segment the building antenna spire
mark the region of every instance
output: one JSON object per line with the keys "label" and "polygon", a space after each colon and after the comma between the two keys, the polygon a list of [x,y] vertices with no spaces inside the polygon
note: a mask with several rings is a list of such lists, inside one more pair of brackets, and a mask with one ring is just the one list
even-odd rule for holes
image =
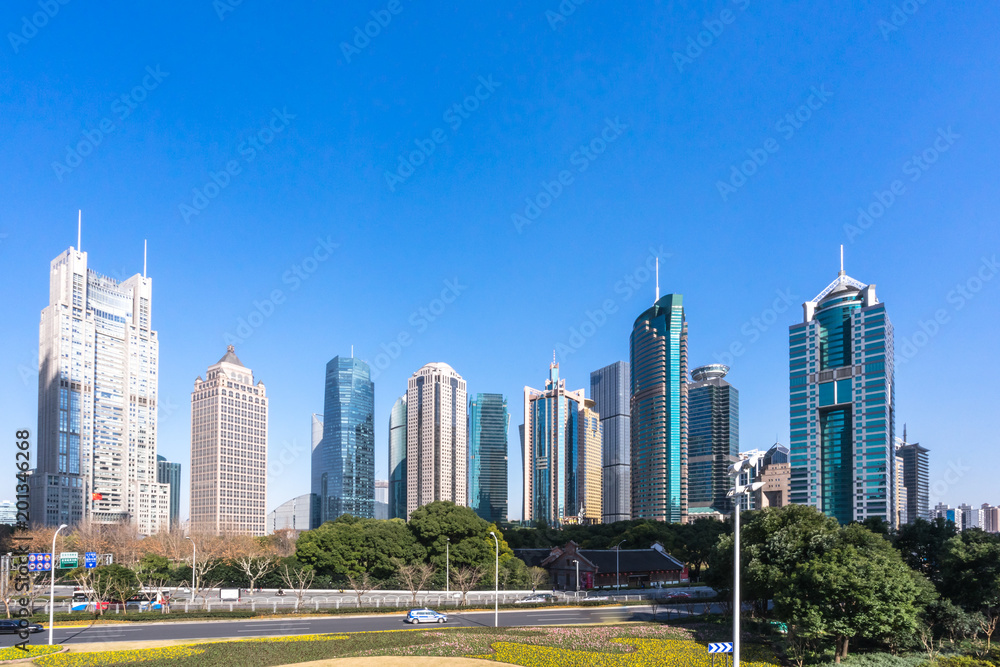
{"label": "building antenna spire", "polygon": [[656,285],[655,290],[655,297],[654,304],[659,300],[660,296],[659,280],[658,265],[658,256],[655,259],[655,274],[656,276],[655,281]]}
{"label": "building antenna spire", "polygon": [[354,347],[352,343],[351,348],[351,357],[354,358]]}
{"label": "building antenna spire", "polygon": [[844,266],[844,248],[842,244],[840,246],[840,270],[838,275],[842,276],[845,275]]}
{"label": "building antenna spire", "polygon": [[82,251],[81,247],[82,225],[82,210],[78,210],[78,230],[77,251],[80,252]]}
{"label": "building antenna spire", "polygon": [[907,432],[906,425],[904,422],[903,436],[903,440],[904,444],[908,444],[907,437]]}
{"label": "building antenna spire", "polygon": [[147,243],[148,243],[146,239],[144,239],[144,250],[143,273],[143,278],[146,278],[147,270]]}

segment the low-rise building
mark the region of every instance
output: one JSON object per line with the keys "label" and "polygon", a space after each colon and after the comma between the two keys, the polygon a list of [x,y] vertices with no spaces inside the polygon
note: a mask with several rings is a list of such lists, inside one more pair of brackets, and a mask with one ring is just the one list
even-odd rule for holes
{"label": "low-rise building", "polygon": [[[535,566],[548,570],[551,585],[554,590],[587,590],[597,588],[655,588],[665,584],[686,582],[688,578],[688,569],[686,565],[669,554],[660,543],[654,543],[649,549],[582,549],[572,540],[564,546],[547,549],[517,549],[513,552],[530,567]],[[576,578],[579,571],[579,584]]]}

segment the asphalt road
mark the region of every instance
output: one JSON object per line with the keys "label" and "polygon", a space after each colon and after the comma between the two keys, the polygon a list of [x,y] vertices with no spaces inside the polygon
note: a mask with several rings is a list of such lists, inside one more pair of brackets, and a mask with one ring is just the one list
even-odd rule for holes
{"label": "asphalt road", "polygon": [[[122,624],[54,629],[54,642],[60,644],[153,640],[207,640],[220,638],[282,636],[404,629],[416,627],[428,628],[493,626],[494,616],[492,612],[449,613],[447,624],[414,626],[402,622],[406,612],[399,614],[349,617],[339,616],[236,621],[201,621]],[[650,606],[610,606],[593,608],[564,608],[499,611],[499,624],[504,627],[523,626],[545,626],[653,620]],[[46,644],[48,637],[47,631],[31,635],[31,644]],[[2,647],[11,646],[18,641],[15,636],[5,635],[0,640]],[[661,608],[657,618],[665,621],[668,613]],[[686,611],[673,609],[670,616],[686,615]],[[704,605],[696,605],[695,612],[700,614]]]}

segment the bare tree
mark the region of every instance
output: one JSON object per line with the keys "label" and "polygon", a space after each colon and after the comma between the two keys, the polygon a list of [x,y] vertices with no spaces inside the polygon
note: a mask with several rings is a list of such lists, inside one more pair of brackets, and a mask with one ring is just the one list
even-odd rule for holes
{"label": "bare tree", "polygon": [[462,605],[465,605],[468,592],[474,588],[478,584],[485,574],[483,568],[477,567],[457,567],[452,569],[451,576],[452,581],[457,589],[462,592]]}
{"label": "bare tree", "polygon": [[279,529],[272,534],[269,541],[277,556],[282,558],[294,555],[299,531],[292,529]]}
{"label": "bare tree", "polygon": [[548,581],[549,577],[547,571],[540,567],[535,566],[528,569],[528,576],[533,592],[538,588],[542,588]]}
{"label": "bare tree", "polygon": [[225,552],[224,557],[241,570],[246,576],[251,590],[255,590],[257,582],[272,571],[277,565],[274,549],[267,541],[244,535],[228,541],[229,545]]}
{"label": "bare tree", "polygon": [[102,527],[102,533],[107,541],[109,552],[114,554],[115,562],[128,567],[134,566],[141,556],[142,548],[140,544],[140,538],[137,528],[131,524],[123,522]]}
{"label": "bare tree", "polygon": [[361,608],[361,599],[364,594],[378,588],[378,584],[373,581],[368,573],[365,572],[360,575],[354,575],[349,573],[347,577],[349,585],[353,588],[358,600],[358,607]]}
{"label": "bare tree", "polygon": [[991,652],[991,640],[994,633],[1000,620],[1000,614],[994,614],[991,609],[986,614],[980,615],[977,620],[979,626],[986,638],[986,648],[985,655],[989,656]]}
{"label": "bare tree", "polygon": [[435,568],[431,565],[427,563],[417,563],[410,565],[404,565],[400,560],[396,559],[398,570],[397,578],[401,584],[411,592],[412,598],[412,603],[416,603],[418,593],[428,584],[435,574]]}
{"label": "bare tree", "polygon": [[285,564],[281,572],[281,577],[286,586],[294,591],[296,595],[296,605],[295,610],[298,611],[301,605],[304,593],[311,585],[315,577],[315,571],[310,568],[292,568]]}

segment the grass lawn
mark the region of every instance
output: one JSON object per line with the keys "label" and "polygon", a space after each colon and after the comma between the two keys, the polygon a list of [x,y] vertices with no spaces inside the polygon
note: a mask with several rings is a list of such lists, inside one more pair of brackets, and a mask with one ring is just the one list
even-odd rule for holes
{"label": "grass lawn", "polygon": [[[703,642],[694,640],[699,628],[683,628],[654,624],[611,626],[512,628],[462,628],[416,631],[367,632],[195,644],[152,649],[58,654],[34,660],[39,667],[109,667],[139,664],[143,667],[218,667],[236,665],[243,667],[264,667],[331,658],[386,655],[401,656],[467,656],[484,658],[504,663],[536,667],[587,665],[610,667],[657,664],[672,667],[712,667],[711,659]],[[744,655],[744,667],[778,667],[777,659],[761,647],[747,646]]]}

